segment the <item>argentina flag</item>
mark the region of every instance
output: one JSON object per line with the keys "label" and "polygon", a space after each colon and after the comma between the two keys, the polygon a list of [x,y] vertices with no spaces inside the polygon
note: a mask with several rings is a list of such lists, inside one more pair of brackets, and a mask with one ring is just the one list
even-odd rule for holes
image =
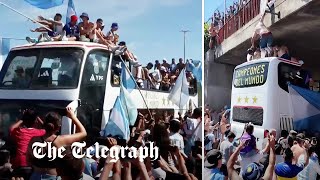
{"label": "argentina flag", "polygon": [[121,82],[120,92],[120,96],[119,97],[121,101],[125,116],[128,120],[130,125],[134,125],[138,115],[137,105],[136,107],[134,100],[131,97],[129,92],[127,90],[123,85]]}
{"label": "argentina flag", "polygon": [[123,62],[122,64],[121,80],[121,82],[125,88],[126,88],[129,93],[131,93],[135,87],[136,86],[135,81],[130,74],[130,72],[128,72],[125,66],[126,66]]}
{"label": "argentina flag", "polygon": [[189,99],[189,85],[187,81],[186,73],[186,69],[183,69],[177,79],[175,84],[170,93],[168,97],[168,99],[176,105],[181,109],[186,105]]}
{"label": "argentina flag", "polygon": [[126,118],[124,110],[120,99],[118,95],[111,112],[109,120],[105,127],[104,132],[103,131],[104,136],[108,136],[110,135],[114,137],[115,136],[117,136],[123,139],[128,140],[130,135],[129,124],[128,119]]}
{"label": "argentina flag", "polygon": [[291,99],[294,115],[293,117],[293,121],[294,129],[298,131],[308,130],[308,132],[320,132],[320,93],[312,91],[307,89],[292,85],[289,85],[289,91]]}
{"label": "argentina flag", "polygon": [[66,23],[69,23],[71,21],[71,17],[72,15],[76,15],[76,12],[75,7],[73,1],[74,0],[69,0],[68,3],[68,5],[66,17]]}
{"label": "argentina flag", "polygon": [[65,0],[26,0],[24,1],[38,8],[43,9],[48,9],[53,7],[62,5],[64,1]]}

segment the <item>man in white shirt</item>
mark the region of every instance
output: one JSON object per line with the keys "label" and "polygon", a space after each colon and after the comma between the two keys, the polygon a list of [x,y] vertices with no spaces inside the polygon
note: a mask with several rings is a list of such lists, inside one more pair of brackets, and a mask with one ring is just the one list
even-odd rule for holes
{"label": "man in white shirt", "polygon": [[179,134],[180,126],[180,121],[177,119],[172,119],[170,122],[170,132],[169,137],[171,142],[169,143],[173,146],[179,147],[178,148],[179,150],[183,152],[184,150],[184,141],[182,135]]}
{"label": "man in white shirt", "polygon": [[163,66],[162,67],[159,63],[156,68],[152,74],[152,80],[153,78],[154,87],[152,88],[159,90],[160,88],[160,84],[162,80],[162,76],[161,75],[160,70]]}
{"label": "man in white shirt", "polygon": [[318,157],[315,153],[315,145],[308,150],[309,156],[309,163],[298,175],[298,180],[313,180],[317,179],[317,175],[320,175],[320,167],[318,159]]}
{"label": "man in white shirt", "polygon": [[213,133],[213,129],[211,128],[209,128],[208,133],[205,129],[205,133],[204,144],[206,153],[207,153],[211,150],[213,149],[213,145],[216,141],[215,140],[216,138],[214,134]]}
{"label": "man in white shirt", "polygon": [[202,136],[200,135],[201,131],[201,124],[202,118],[201,120],[202,114],[202,112],[200,108],[196,108],[193,112],[192,118],[187,118],[187,119],[183,126],[183,129],[186,136],[185,136],[187,143],[186,141],[185,150],[186,154],[189,154],[191,151],[191,147],[194,146],[194,142],[197,141],[202,141]]}

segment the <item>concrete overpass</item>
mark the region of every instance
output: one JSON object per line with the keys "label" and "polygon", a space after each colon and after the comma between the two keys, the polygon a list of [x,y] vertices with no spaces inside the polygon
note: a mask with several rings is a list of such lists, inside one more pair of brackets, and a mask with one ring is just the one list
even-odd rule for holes
{"label": "concrete overpass", "polygon": [[[279,44],[286,44],[289,48],[290,54],[304,60],[306,68],[310,69],[315,79],[320,80],[320,57],[320,0],[277,0],[275,6],[275,12],[281,11],[281,19],[275,18],[275,22],[272,22],[272,15],[268,14],[266,15],[264,23],[271,29],[274,37],[274,43]],[[222,42],[220,46],[218,46],[216,52],[208,51],[205,58],[206,62],[205,67],[205,102],[216,108],[220,108],[226,104],[230,104],[232,77],[233,67],[246,61],[246,52],[250,45],[250,39],[258,22],[260,17],[257,16],[250,21]],[[216,58],[214,58],[214,54],[216,54]]]}

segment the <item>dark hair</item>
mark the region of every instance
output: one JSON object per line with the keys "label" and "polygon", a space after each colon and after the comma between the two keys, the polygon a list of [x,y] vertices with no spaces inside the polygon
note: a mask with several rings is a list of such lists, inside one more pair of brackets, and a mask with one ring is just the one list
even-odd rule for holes
{"label": "dark hair", "polygon": [[72,154],[71,148],[69,147],[67,147],[65,152],[66,152],[65,156],[62,159],[58,158],[57,161],[57,170],[60,176],[66,176],[71,178],[72,179],[80,179],[82,176],[83,167],[84,167],[83,161],[80,157],[79,159],[74,157]]}
{"label": "dark hair", "polygon": [[289,134],[287,130],[282,130],[280,134],[282,135],[280,136],[286,138]]}
{"label": "dark hair", "polygon": [[59,127],[60,129],[61,123],[61,117],[58,113],[54,112],[50,112],[45,116],[44,129],[45,129],[47,133],[51,133],[58,129]]}
{"label": "dark hair", "polygon": [[100,18],[98,18],[96,22],[102,22],[104,21]]}
{"label": "dark hair", "polygon": [[246,132],[251,135],[253,134],[254,126],[250,124],[248,124],[246,128]]}
{"label": "dark hair", "polygon": [[32,127],[36,121],[36,120],[38,116],[37,112],[33,109],[27,109],[23,114],[21,119],[23,120],[23,124],[28,128]]}
{"label": "dark hair", "polygon": [[193,116],[194,118],[198,118],[202,116],[202,110],[199,108],[195,108],[193,112]]}
{"label": "dark hair", "polygon": [[180,122],[179,122],[175,120],[171,120],[170,123],[170,131],[174,133],[177,133],[180,129]]}
{"label": "dark hair", "polygon": [[152,68],[153,66],[154,65],[150,62],[146,65],[149,66]]}
{"label": "dark hair", "polygon": [[159,154],[166,160],[167,160],[169,151],[170,142],[169,135],[167,130],[167,126],[162,122],[155,124],[153,131],[153,139],[157,147],[158,145],[159,149]]}
{"label": "dark hair", "polygon": [[284,151],[284,158],[286,162],[291,162],[293,157],[293,153],[291,149],[290,148],[286,148]]}
{"label": "dark hair", "polygon": [[62,15],[60,13],[56,13],[55,17],[56,16],[60,16],[58,17],[62,18]]}

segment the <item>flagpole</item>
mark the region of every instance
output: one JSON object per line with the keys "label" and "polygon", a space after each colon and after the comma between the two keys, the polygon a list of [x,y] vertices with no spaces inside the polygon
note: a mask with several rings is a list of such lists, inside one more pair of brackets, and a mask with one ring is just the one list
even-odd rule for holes
{"label": "flagpole", "polygon": [[120,57],[120,58],[126,69],[130,76],[133,80],[135,84],[135,85],[137,88],[144,102],[144,104],[145,104],[149,114],[152,119],[152,115],[150,111],[143,95],[140,88],[137,83],[129,69],[125,63],[121,56]]}
{"label": "flagpole", "polygon": [[2,5],[15,12],[32,21],[38,24],[42,27],[48,30],[48,31],[52,31],[52,30],[44,25],[29,17],[25,15],[11,7],[2,2],[0,2],[0,5]]}

